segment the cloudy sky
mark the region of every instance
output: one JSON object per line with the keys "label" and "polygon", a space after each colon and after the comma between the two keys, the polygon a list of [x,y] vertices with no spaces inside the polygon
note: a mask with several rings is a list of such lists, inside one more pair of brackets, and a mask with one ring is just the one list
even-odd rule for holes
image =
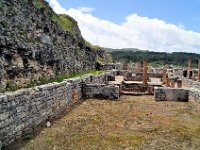
{"label": "cloudy sky", "polygon": [[75,18],[78,23],[84,38],[92,43],[103,47],[118,48],[137,48],[147,50],[172,52],[176,51],[200,53],[200,0],[160,0],[89,0],[47,0],[53,8],[56,13],[67,14]]}

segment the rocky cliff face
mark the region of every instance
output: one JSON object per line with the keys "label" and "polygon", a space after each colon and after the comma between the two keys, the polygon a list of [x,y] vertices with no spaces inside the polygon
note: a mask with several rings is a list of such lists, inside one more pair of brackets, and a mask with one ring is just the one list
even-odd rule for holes
{"label": "rocky cliff face", "polygon": [[48,4],[48,3],[43,0],[0,0],[0,73],[1,89],[9,88],[9,86],[26,86],[31,80],[46,77],[55,76],[59,74],[65,74],[87,70],[94,69],[95,65],[96,52],[91,47],[87,45],[82,37],[76,21],[72,18],[66,15],[59,15],[55,14]]}

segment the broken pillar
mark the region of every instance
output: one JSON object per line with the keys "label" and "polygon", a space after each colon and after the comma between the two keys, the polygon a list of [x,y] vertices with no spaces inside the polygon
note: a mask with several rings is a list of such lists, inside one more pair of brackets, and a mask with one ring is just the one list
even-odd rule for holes
{"label": "broken pillar", "polygon": [[171,87],[174,88],[175,88],[175,81],[173,80],[171,80]]}
{"label": "broken pillar", "polygon": [[182,88],[182,81],[183,80],[179,79],[177,81],[177,88]]}
{"label": "broken pillar", "polygon": [[188,71],[187,76],[188,74],[188,79],[190,79],[191,74],[191,70],[192,60],[193,59],[189,58],[188,63]]}
{"label": "broken pillar", "polygon": [[195,80],[195,71],[193,69],[192,74],[192,80]]}
{"label": "broken pillar", "polygon": [[163,84],[166,84],[166,81],[167,77],[166,79],[167,73],[167,67],[166,64],[163,68],[163,75],[162,80]]}
{"label": "broken pillar", "polygon": [[166,84],[167,77],[167,73],[165,72],[164,71],[162,80],[163,84]]}
{"label": "broken pillar", "polygon": [[148,79],[147,74],[148,67],[147,64],[147,60],[144,60],[143,63],[143,84],[145,85],[149,84],[147,82]]}
{"label": "broken pillar", "polygon": [[200,60],[198,60],[198,81],[200,81]]}
{"label": "broken pillar", "polygon": [[167,74],[166,76],[166,87],[170,87],[170,80]]}

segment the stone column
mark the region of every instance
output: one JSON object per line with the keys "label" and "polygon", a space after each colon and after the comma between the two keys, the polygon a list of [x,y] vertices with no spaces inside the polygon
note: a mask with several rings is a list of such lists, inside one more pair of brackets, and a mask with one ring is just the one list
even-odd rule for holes
{"label": "stone column", "polygon": [[144,60],[143,63],[143,84],[147,85],[148,84],[147,81],[148,80],[147,77],[148,79],[147,74],[148,67],[147,64],[147,60]]}
{"label": "stone column", "polygon": [[192,80],[195,80],[195,71],[193,69],[192,74]]}
{"label": "stone column", "polygon": [[164,67],[163,72],[163,76],[162,80],[163,84],[166,84],[166,81],[167,77],[166,79],[167,73],[167,71]]}
{"label": "stone column", "polygon": [[200,81],[200,60],[198,60],[198,81]]}
{"label": "stone column", "polygon": [[170,87],[170,80],[167,74],[166,76],[166,87]]}
{"label": "stone column", "polygon": [[193,59],[189,58],[188,63],[188,72],[187,75],[189,80],[190,78],[191,75],[190,74],[191,68],[192,60]]}

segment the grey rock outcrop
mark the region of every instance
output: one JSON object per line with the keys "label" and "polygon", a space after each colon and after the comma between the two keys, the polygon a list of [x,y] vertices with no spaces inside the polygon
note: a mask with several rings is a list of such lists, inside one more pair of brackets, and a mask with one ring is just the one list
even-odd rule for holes
{"label": "grey rock outcrop", "polygon": [[56,15],[48,3],[43,0],[1,0],[0,4],[0,72],[1,90],[11,85],[14,86],[19,86],[23,87],[28,84],[31,80],[36,79],[36,80],[43,77],[51,77],[60,74],[65,74],[87,70],[94,69],[96,61],[96,52],[91,47],[87,45],[85,41],[82,37],[76,21],[72,18],[66,15]]}

